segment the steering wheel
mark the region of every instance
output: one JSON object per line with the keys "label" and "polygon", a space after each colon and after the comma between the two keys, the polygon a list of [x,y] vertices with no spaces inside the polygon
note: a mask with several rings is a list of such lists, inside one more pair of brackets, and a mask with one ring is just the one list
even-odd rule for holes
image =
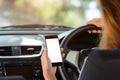
{"label": "steering wheel", "polygon": [[[68,71],[69,71],[71,70],[65,68],[66,64],[70,66],[71,66],[74,71],[75,75],[73,73],[72,76],[74,76],[74,80],[78,80],[77,79],[78,77],[82,66],[81,63],[83,63],[84,59],[83,61],[84,57],[82,60],[79,58],[82,58],[78,56],[80,56],[80,50],[88,48],[89,49],[94,47],[98,47],[97,46],[99,42],[99,38],[98,40],[99,34],[100,33],[90,33],[88,32],[93,30],[97,31],[102,29],[101,28],[94,25],[86,25],[82,26],[73,30],[70,34],[65,37],[61,43],[61,47],[65,49],[64,50],[65,55],[63,59],[63,65],[58,67],[58,68],[63,79],[64,80],[73,80],[70,76],[68,76]],[[67,72],[66,70],[67,70],[68,70]],[[72,46],[74,47],[71,47]],[[82,61],[79,61],[80,60]]]}

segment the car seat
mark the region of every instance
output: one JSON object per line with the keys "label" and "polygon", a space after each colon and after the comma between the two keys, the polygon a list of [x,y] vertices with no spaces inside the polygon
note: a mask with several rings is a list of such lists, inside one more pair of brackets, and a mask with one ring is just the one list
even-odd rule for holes
{"label": "car seat", "polygon": [[120,80],[120,49],[108,50],[100,50],[96,49],[92,51],[91,51],[82,67],[80,75],[78,80]]}

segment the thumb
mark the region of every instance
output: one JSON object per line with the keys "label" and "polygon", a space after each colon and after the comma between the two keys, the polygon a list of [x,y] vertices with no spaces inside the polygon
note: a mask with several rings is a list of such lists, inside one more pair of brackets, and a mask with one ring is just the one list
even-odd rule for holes
{"label": "thumb", "polygon": [[48,57],[48,52],[47,48],[44,48],[44,52],[43,55],[47,57]]}
{"label": "thumb", "polygon": [[48,59],[48,52],[47,48],[44,48],[43,54],[42,55],[41,60],[45,60]]}

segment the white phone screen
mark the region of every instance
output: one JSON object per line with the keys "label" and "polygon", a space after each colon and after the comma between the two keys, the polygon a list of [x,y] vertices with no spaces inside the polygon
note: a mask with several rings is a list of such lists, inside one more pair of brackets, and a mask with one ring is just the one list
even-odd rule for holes
{"label": "white phone screen", "polygon": [[46,39],[46,42],[48,51],[48,55],[52,63],[58,63],[62,62],[62,60],[60,48],[58,38],[49,38],[51,39]]}

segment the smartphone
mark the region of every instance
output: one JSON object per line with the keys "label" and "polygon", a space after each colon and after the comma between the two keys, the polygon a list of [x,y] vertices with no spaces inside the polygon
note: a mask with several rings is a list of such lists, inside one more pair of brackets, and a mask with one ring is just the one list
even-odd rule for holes
{"label": "smartphone", "polygon": [[56,35],[47,35],[49,36],[45,36],[46,46],[48,50],[48,55],[51,61],[53,66],[63,65],[62,64],[63,60],[62,59],[60,47],[59,42],[58,36]]}

